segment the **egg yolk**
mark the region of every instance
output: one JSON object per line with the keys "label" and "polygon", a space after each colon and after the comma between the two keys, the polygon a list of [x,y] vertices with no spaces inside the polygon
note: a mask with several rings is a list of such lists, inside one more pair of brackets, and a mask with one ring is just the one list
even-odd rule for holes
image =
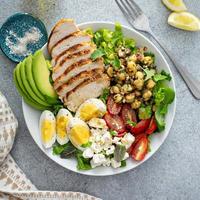
{"label": "egg yolk", "polygon": [[101,114],[97,107],[95,105],[89,104],[87,104],[83,106],[80,110],[80,118],[85,121],[87,121],[95,117],[99,117],[100,113]]}
{"label": "egg yolk", "polygon": [[42,123],[41,129],[42,137],[42,141],[45,143],[51,141],[52,137],[53,139],[53,135],[55,132],[55,125],[52,121],[48,120],[44,120]]}
{"label": "egg yolk", "polygon": [[77,125],[73,127],[70,132],[70,139],[72,143],[76,146],[76,145],[80,145],[79,146],[88,142],[90,135],[90,134],[89,130],[85,127],[80,125]]}
{"label": "egg yolk", "polygon": [[65,138],[67,134],[66,128],[68,124],[69,120],[70,119],[64,116],[61,116],[57,118],[56,121],[56,126],[57,124],[56,128],[57,134],[58,134],[60,138]]}

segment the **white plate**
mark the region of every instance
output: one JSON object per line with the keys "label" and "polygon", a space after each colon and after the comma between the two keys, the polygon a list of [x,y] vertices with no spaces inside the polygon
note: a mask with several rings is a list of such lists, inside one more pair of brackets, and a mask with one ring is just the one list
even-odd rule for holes
{"label": "white plate", "polygon": [[[36,110],[29,106],[23,101],[22,103],[24,116],[26,123],[31,135],[36,143],[40,148],[49,158],[53,160],[57,163],[65,168],[81,174],[96,176],[104,176],[118,174],[127,171],[136,167],[141,164],[152,156],[159,148],[165,140],[167,136],[172,125],[173,119],[174,119],[176,103],[176,98],[173,103],[169,107],[168,113],[166,117],[166,126],[165,130],[161,133],[153,136],[151,142],[151,152],[148,153],[144,160],[140,162],[136,162],[131,159],[127,160],[127,166],[123,168],[114,169],[110,167],[101,167],[87,171],[78,171],[76,167],[76,159],[62,159],[57,156],[52,155],[52,149],[47,150],[43,148],[40,138],[39,127],[38,128],[39,119],[41,112]],[[155,45],[149,40],[144,36],[138,32],[123,25],[123,32],[125,36],[135,39],[138,46],[147,46],[149,50],[155,54],[157,67],[161,70],[162,69],[171,74],[172,80],[168,85],[175,90],[174,78],[168,65],[165,59],[161,53]],[[90,27],[94,30],[99,30],[97,29],[103,28],[114,29],[114,24],[106,22],[89,22],[78,25],[80,29],[84,29]],[[47,58],[48,56],[46,46],[44,46],[43,49]]]}

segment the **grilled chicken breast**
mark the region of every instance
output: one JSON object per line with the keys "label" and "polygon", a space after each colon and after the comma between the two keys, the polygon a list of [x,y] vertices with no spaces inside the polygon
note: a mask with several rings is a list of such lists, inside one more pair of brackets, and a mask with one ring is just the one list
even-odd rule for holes
{"label": "grilled chicken breast", "polygon": [[69,36],[69,35],[81,30],[77,27],[72,19],[61,19],[54,27],[49,37],[48,46],[48,50],[50,54],[53,47],[61,40],[65,37]]}
{"label": "grilled chicken breast", "polygon": [[77,86],[75,89],[70,92],[69,93],[64,99],[64,105],[68,107],[67,108],[73,112],[75,112],[80,105],[85,101],[90,98],[97,97],[101,95],[103,91],[103,89],[108,87],[110,83],[109,78],[106,74],[98,74],[94,77],[92,77],[86,81]]}
{"label": "grilled chicken breast", "polygon": [[96,49],[96,47],[92,41],[92,36],[81,31],[77,27],[72,20],[63,19],[57,23],[53,29],[50,35],[48,43],[48,50],[52,58],[51,64],[53,65],[52,78],[54,82],[53,86],[62,102],[72,111],[75,112],[78,107],[86,100],[93,97],[97,97],[101,95],[103,89],[109,86],[110,82],[109,78],[104,72],[104,65],[103,58],[99,58],[95,60],[95,61],[91,59],[91,55]]}

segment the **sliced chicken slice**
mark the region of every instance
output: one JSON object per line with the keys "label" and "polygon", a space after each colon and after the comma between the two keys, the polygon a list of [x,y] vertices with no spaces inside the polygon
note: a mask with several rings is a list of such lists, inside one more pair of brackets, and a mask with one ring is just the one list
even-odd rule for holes
{"label": "sliced chicken slice", "polygon": [[88,79],[90,78],[88,77],[93,77],[97,75],[95,74],[99,74],[102,73],[102,69],[96,70],[95,68],[94,70],[81,72],[81,73],[75,76],[69,80],[69,81],[62,85],[57,89],[57,93],[62,100],[66,95],[68,93],[71,91],[80,84],[87,80]]}
{"label": "sliced chicken slice", "polygon": [[76,53],[83,50],[91,48],[91,47],[95,48],[94,45],[92,46],[91,43],[80,43],[82,44],[78,44],[73,46],[67,50],[61,53],[56,57],[51,60],[51,63],[52,67],[53,67],[58,64],[60,63],[60,62],[63,58],[75,53]]}
{"label": "sliced chicken slice", "polygon": [[53,48],[51,52],[51,54],[52,58],[56,57],[62,53],[63,52],[71,48],[72,46],[86,42],[91,42],[91,36],[87,34],[85,34],[80,31],[78,32],[77,32],[66,37],[59,41]]}
{"label": "sliced chicken slice", "polygon": [[51,52],[51,51],[56,44],[65,37],[66,37],[80,30],[79,29],[78,27],[77,27],[72,19],[60,19],[62,20],[58,21],[52,30],[50,36],[49,35],[48,46],[48,50],[50,54]]}
{"label": "sliced chicken slice", "polygon": [[63,57],[63,58],[60,62],[60,63],[56,65],[53,69],[52,79],[55,81],[58,78],[72,65],[82,60],[85,60],[90,58],[92,53],[93,53],[94,49],[90,48],[89,48],[73,54],[71,55],[66,56],[68,57]]}
{"label": "sliced chicken slice", "polygon": [[79,85],[73,90],[64,98],[64,104],[67,108],[73,112],[75,112],[80,105],[86,100],[90,98],[94,98],[100,96],[102,93],[104,88],[110,87],[109,86],[110,82],[108,76],[104,74],[97,74],[96,76],[86,81]]}
{"label": "sliced chicken slice", "polygon": [[101,59],[97,59],[96,61],[92,61],[90,58],[85,60],[80,60],[79,62],[75,63],[67,68],[67,69],[59,78],[55,80],[54,85],[54,89],[56,89],[78,74],[84,71],[87,71],[95,69],[102,69],[103,71],[104,67],[103,60]]}

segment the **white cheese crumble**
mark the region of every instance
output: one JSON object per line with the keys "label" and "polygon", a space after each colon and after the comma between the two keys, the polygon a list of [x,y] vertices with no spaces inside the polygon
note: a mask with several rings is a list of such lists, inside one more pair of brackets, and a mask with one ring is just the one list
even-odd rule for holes
{"label": "white cheese crumble", "polygon": [[[127,133],[122,137],[112,137],[107,127],[103,128],[91,128],[91,136],[89,139],[90,143],[91,141],[91,146],[86,148],[83,152],[83,157],[86,158],[91,158],[90,163],[92,168],[94,168],[100,166],[112,166],[113,168],[117,168],[121,166],[121,162],[117,162],[114,158],[115,147],[117,144],[124,145],[127,150],[131,146],[135,139],[133,135],[129,133]],[[123,159],[121,160],[127,160],[125,159],[129,158],[129,154],[126,152]]]}
{"label": "white cheese crumble", "polygon": [[36,43],[42,36],[42,35],[39,29],[35,27],[32,27],[29,31],[25,32],[24,36],[22,37],[17,36],[13,31],[9,31],[8,36],[6,38],[6,45],[9,47],[10,51],[11,54],[15,54],[23,56],[27,56],[27,55],[31,54],[31,51],[27,49],[27,45],[31,43]]}

